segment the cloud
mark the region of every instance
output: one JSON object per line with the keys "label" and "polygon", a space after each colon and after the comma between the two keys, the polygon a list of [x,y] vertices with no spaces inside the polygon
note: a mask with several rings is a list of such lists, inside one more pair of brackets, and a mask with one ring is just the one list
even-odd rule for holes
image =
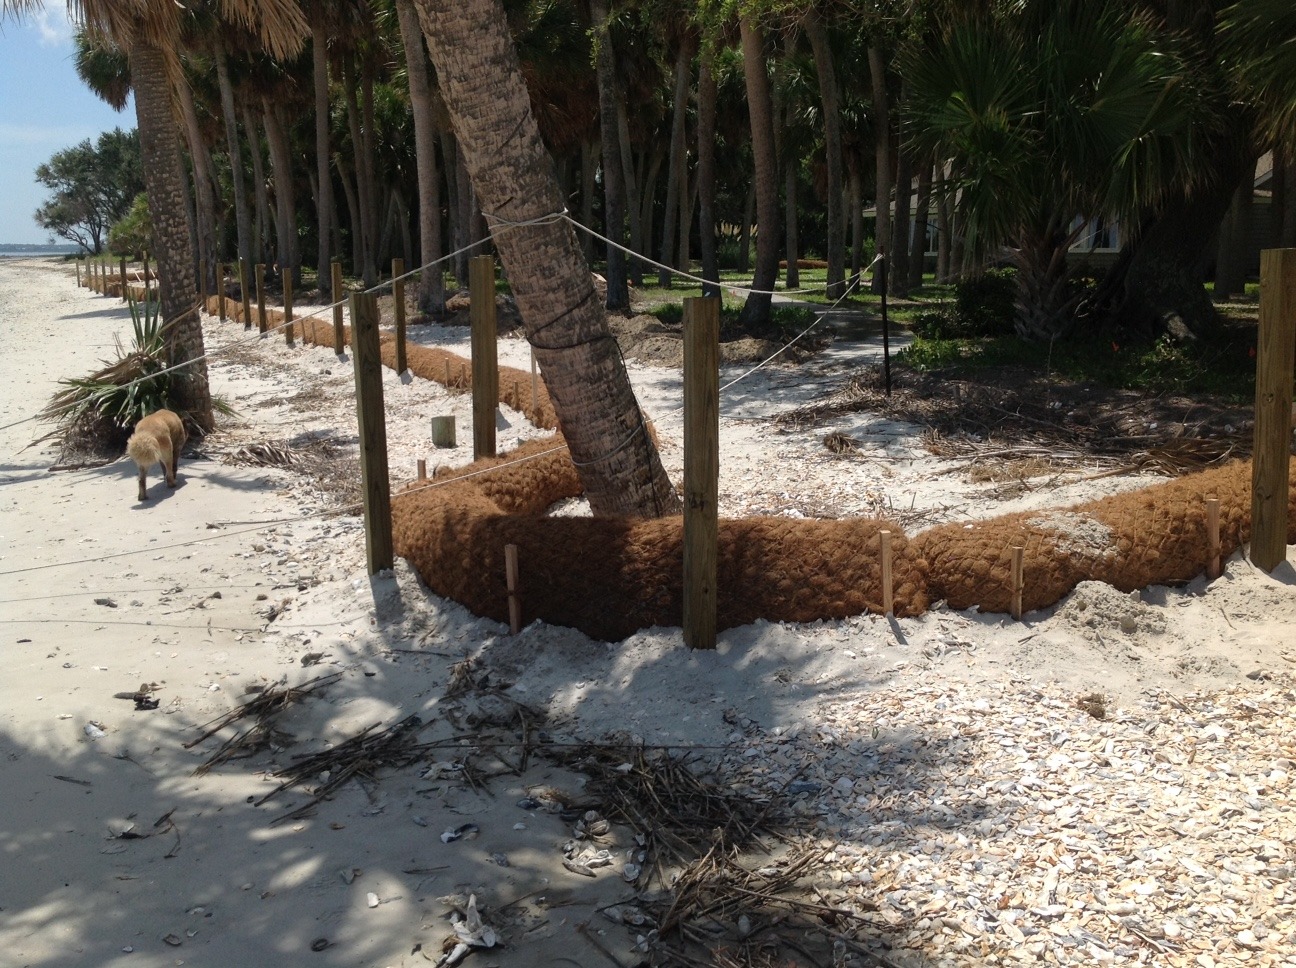
{"label": "cloud", "polygon": [[54,47],[63,46],[71,42],[73,29],[67,18],[66,6],[55,3],[52,10],[47,5],[33,16],[32,25],[39,33],[39,43],[44,47]]}

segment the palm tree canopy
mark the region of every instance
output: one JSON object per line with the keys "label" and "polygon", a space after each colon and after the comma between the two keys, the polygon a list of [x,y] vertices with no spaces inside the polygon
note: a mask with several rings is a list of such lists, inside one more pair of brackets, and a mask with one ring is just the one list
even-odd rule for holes
{"label": "palm tree canopy", "polygon": [[1240,87],[1258,105],[1269,137],[1296,150],[1296,4],[1288,0],[1239,0],[1221,14],[1221,32]]}

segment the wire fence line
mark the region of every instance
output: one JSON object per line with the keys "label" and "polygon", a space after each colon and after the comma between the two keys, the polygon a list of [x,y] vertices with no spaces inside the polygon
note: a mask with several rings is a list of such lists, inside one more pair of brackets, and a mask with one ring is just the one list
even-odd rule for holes
{"label": "wire fence line", "polygon": [[[245,524],[250,526],[163,546],[157,546],[61,562],[51,562],[0,572],[0,577],[92,563],[144,553],[192,546],[240,535],[255,533],[280,525],[302,523],[315,519],[340,515],[361,509],[363,501],[321,510],[310,514],[264,520],[217,522],[212,527],[221,528]],[[512,231],[530,227],[564,222],[646,263],[685,279],[711,285],[716,283],[663,264],[615,242],[572,218],[565,211],[515,223],[492,215],[488,217],[499,231]],[[857,274],[833,303],[818,311],[813,322],[771,354],[719,388],[722,393],[750,377],[773,362],[820,325],[858,286],[860,278]],[[320,316],[347,302],[338,300],[251,336],[214,347],[200,356],[142,378],[135,383],[174,371],[243,346],[260,342],[268,335],[299,321]],[[396,486],[405,487],[420,480],[424,482],[419,490],[440,487],[503,470],[567,450],[565,443],[530,455],[444,479],[405,479]],[[383,283],[359,292],[372,293],[450,261],[489,242],[490,238],[477,241]],[[731,292],[762,295],[793,295],[827,291],[828,286],[792,291],[768,291],[721,283],[721,287]],[[38,418],[33,416],[0,427],[0,432]],[[683,411],[682,405],[661,416],[673,416]],[[883,255],[877,255],[865,270],[884,260]],[[8,482],[0,486],[15,486],[23,482]]]}

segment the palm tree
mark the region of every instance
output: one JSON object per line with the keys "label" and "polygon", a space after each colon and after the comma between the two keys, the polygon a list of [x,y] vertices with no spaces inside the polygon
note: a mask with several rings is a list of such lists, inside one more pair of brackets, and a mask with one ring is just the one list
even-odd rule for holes
{"label": "palm tree", "polygon": [[630,308],[626,258],[623,250],[626,207],[625,182],[618,125],[618,86],[614,62],[615,55],[609,25],[609,9],[605,0],[591,0],[590,5],[595,41],[596,74],[598,79],[600,114],[600,129],[603,163],[605,234],[610,240],[606,249],[606,309],[623,310]]}
{"label": "palm tree", "polygon": [[741,321],[746,327],[758,327],[768,322],[771,310],[770,294],[778,277],[779,208],[772,98],[765,57],[763,33],[748,14],[740,14],[739,23],[752,143],[758,231],[756,258],[752,287],[760,292],[750,292],[742,310]]}
{"label": "palm tree", "polygon": [[1191,163],[1189,134],[1194,102],[1190,79],[1169,38],[1117,0],[1031,0],[1008,18],[969,17],[929,40],[906,59],[902,72],[911,87],[908,115],[911,149],[953,163],[962,173],[956,205],[968,246],[981,255],[997,256],[1005,245],[1018,271],[1018,332],[1029,338],[1053,338],[1069,327],[1081,293],[1071,282],[1065,255],[1087,217],[1132,218],[1143,206],[1154,203]]}
{"label": "palm tree", "polygon": [[554,217],[565,209],[551,160],[545,152],[500,0],[415,0],[464,158],[484,211],[491,216],[495,242],[558,413],[560,424],[595,513],[627,513],[651,516],[677,512],[681,505],[653,445],[572,227]]}
{"label": "palm tree", "polygon": [[[201,430],[211,430],[213,421],[202,337],[180,149],[180,128],[172,113],[171,89],[182,77],[179,49],[186,9],[170,0],[68,0],[69,18],[93,33],[98,33],[127,54],[134,90],[145,180],[153,222],[153,250],[157,260],[162,315],[169,327],[165,353],[169,366],[198,360],[182,372],[187,378],[173,381],[174,404],[187,412]],[[293,53],[305,28],[299,9],[292,0],[223,0],[222,9],[227,19],[255,28],[268,49],[279,57]],[[0,0],[0,16],[25,16],[43,7],[43,0]]]}
{"label": "palm tree", "polygon": [[814,8],[809,8],[802,21],[802,28],[812,48],[821,94],[827,174],[827,275],[828,297],[837,298],[843,294],[845,273],[844,224],[841,202],[843,195],[843,159],[840,94],[836,75],[835,58],[829,42],[828,30]]}

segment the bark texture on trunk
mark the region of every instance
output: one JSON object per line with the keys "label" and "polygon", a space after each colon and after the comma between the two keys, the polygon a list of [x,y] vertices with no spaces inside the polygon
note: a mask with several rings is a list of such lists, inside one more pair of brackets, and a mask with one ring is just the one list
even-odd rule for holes
{"label": "bark texture on trunk", "polygon": [[[869,46],[867,54],[870,70],[874,116],[875,152],[875,210],[876,214],[875,239],[878,254],[885,254],[891,235],[891,198],[893,170],[890,142],[890,119],[886,85],[886,71],[881,49]],[[873,276],[873,290],[876,294],[880,288],[881,273],[874,271]]]}
{"label": "bark texture on trunk", "polygon": [[550,158],[543,146],[500,0],[417,0],[420,17],[465,159],[483,207],[494,218],[495,242],[555,405],[559,421],[594,512],[656,516],[679,512],[680,500],[663,469],[571,225],[559,220],[503,230],[510,223],[529,222],[562,212],[565,207]]}
{"label": "bark texture on trunk", "polygon": [[204,351],[189,230],[184,201],[184,180],[177,125],[173,119],[165,53],[161,49],[137,41],[129,52],[141,146],[143,174],[150,201],[153,230],[153,251],[156,258],[162,317],[166,326],[166,350],[168,366],[191,360],[199,361],[172,375],[172,396],[175,407],[186,412],[204,433],[214,427]]}
{"label": "bark texture on trunk", "polygon": [[835,72],[835,64],[826,29],[813,8],[802,23],[811,45],[818,78],[823,114],[827,173],[827,296],[836,299],[844,292],[845,263],[844,222],[842,210],[843,186],[843,164],[839,90]]}
{"label": "bark texture on trunk", "polygon": [[[415,133],[415,145],[419,196],[418,203],[421,264],[426,267],[438,261],[443,255],[440,209],[440,182],[436,159],[437,134],[434,121],[432,93],[421,27],[412,0],[395,0],[402,40],[406,53],[407,71]],[[444,266],[439,264],[421,274],[418,295],[418,308],[423,314],[442,315],[445,309]]]}
{"label": "bark texture on trunk", "polygon": [[[753,289],[767,293],[773,289],[778,277],[779,226],[777,164],[774,141],[773,106],[765,57],[763,36],[754,23],[744,16],[739,20],[755,170],[757,239]],[[770,319],[771,295],[753,292],[748,296],[741,314],[742,324],[751,327],[763,326]]]}
{"label": "bark texture on trunk", "polygon": [[251,211],[249,207],[237,129],[237,113],[228,69],[227,56],[222,42],[218,41],[214,46],[214,51],[231,172],[231,177],[235,209],[238,252],[239,258],[251,265],[255,259]]}
{"label": "bark texture on trunk", "polygon": [[700,64],[698,90],[698,172],[699,202],[699,229],[703,278],[708,281],[703,288],[703,296],[720,296],[716,240],[716,224],[714,203],[715,189],[715,144],[717,84],[713,71],[714,51],[708,46],[703,52]]}
{"label": "bark texture on trunk", "polygon": [[314,17],[312,24],[312,54],[315,120],[316,178],[316,213],[318,233],[317,262],[318,287],[325,299],[336,298],[331,292],[331,272],[330,267],[333,251],[331,244],[333,205],[330,164],[331,154],[329,127],[329,103],[327,57],[327,36],[320,17]]}

